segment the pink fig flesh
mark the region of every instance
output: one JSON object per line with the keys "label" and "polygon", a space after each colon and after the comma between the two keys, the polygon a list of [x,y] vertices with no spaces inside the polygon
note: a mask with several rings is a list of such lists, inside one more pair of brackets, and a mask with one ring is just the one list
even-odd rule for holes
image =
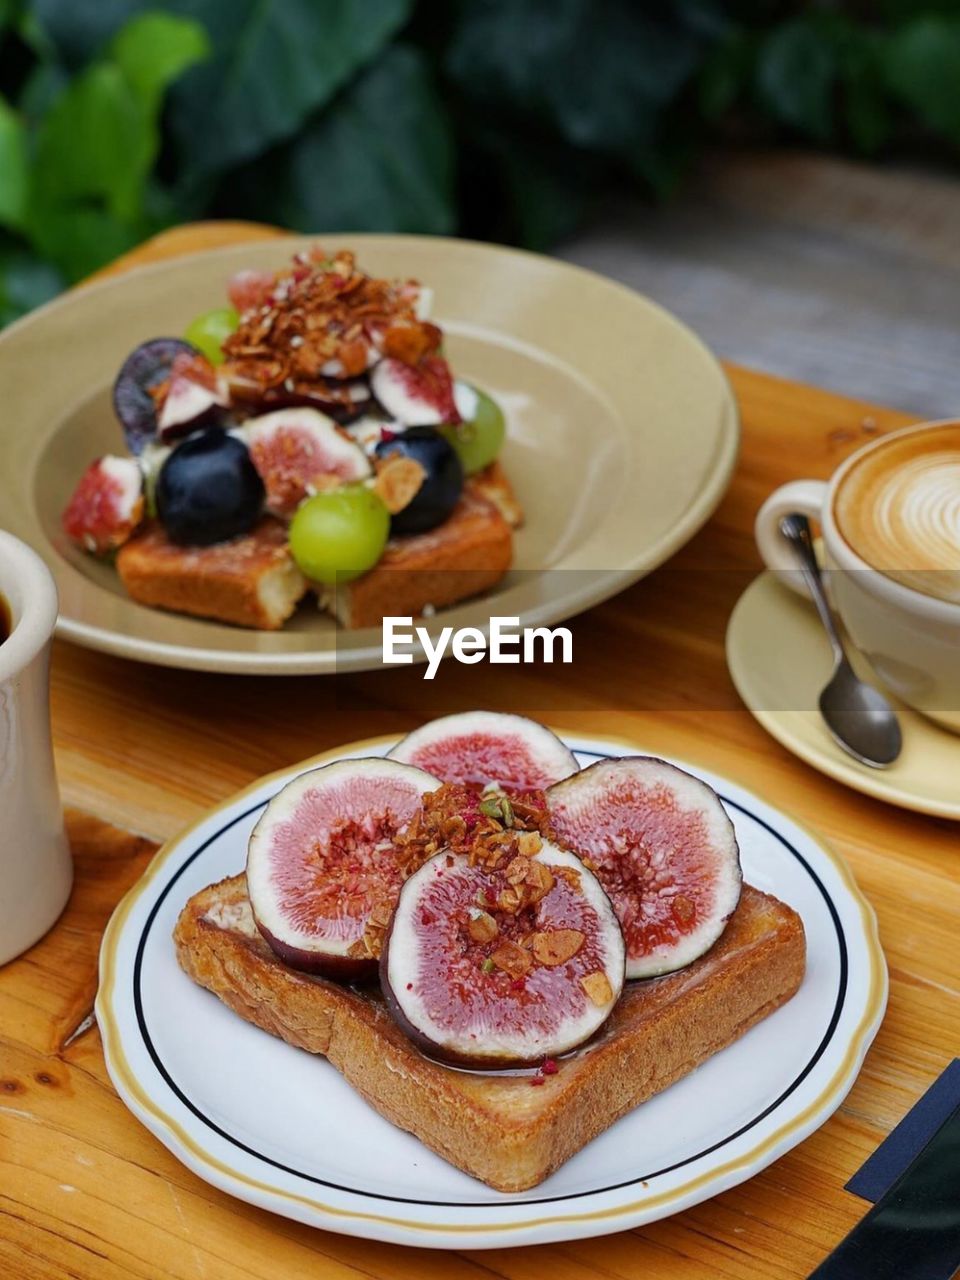
{"label": "pink fig flesh", "polygon": [[459,423],[461,419],[455,402],[453,378],[447,361],[438,355],[426,355],[416,365],[392,358],[385,358],[375,365],[371,374],[371,384],[374,395],[382,407],[392,418],[406,426],[421,426]]}
{"label": "pink fig flesh", "polygon": [[71,541],[90,553],[101,554],[114,550],[128,540],[142,519],[144,512],[142,475],[136,459],[108,455],[91,463],[82,475],[62,516],[62,527]]}
{"label": "pink fig flesh", "polygon": [[739,900],[741,880],[738,845],[733,825],[716,793],[707,784],[671,764],[648,756],[601,761],[547,790],[547,803],[552,830],[559,844],[587,860],[614,904],[627,943],[627,978],[653,977],[685,966],[706,952],[718,939]]}
{"label": "pink fig flesh", "polygon": [[575,1049],[598,1031],[616,1004],[624,981],[624,943],[612,906],[595,877],[572,855],[544,841],[540,852],[528,861],[547,869],[549,886],[543,896],[517,911],[502,910],[496,905],[511,883],[505,868],[491,869],[472,864],[468,855],[437,854],[413,874],[403,886],[381,957],[381,982],[388,1005],[402,1028],[423,1052],[440,1060],[465,1066],[495,1069],[532,1065]]}
{"label": "pink fig flesh", "polygon": [[282,518],[291,518],[298,506],[309,494],[342,483],[365,479],[371,474],[371,465],[363,450],[326,416],[312,408],[292,408],[275,412],[248,420],[239,431],[250,449],[251,458],[264,483],[268,509]]}
{"label": "pink fig flesh", "polygon": [[440,784],[422,771],[387,760],[370,758],[337,762],[298,776],[272,799],[253,831],[248,847],[247,882],[252,912],[262,934],[280,958],[293,967],[345,979],[375,974],[380,942],[400,889],[404,871],[395,841],[421,807],[422,796]]}
{"label": "pink fig flesh", "polygon": [[507,713],[476,711],[443,717],[427,723],[411,733],[392,749],[390,757],[426,770],[443,781],[487,786],[496,784],[513,793],[541,790],[577,772],[578,764],[572,752],[549,729],[530,719]]}

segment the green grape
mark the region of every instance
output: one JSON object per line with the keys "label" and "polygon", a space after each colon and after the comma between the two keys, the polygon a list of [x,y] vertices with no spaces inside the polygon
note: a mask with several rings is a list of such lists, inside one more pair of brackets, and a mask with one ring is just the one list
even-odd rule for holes
{"label": "green grape", "polygon": [[499,406],[489,395],[477,388],[470,386],[477,398],[476,410],[473,417],[457,425],[446,425],[438,428],[456,449],[466,474],[473,474],[488,466],[498,455],[505,439],[506,431],[504,416]]}
{"label": "green grape", "polygon": [[224,359],[222,344],[236,329],[239,323],[239,314],[233,307],[222,307],[205,312],[195,317],[184,333],[185,340],[197,348],[215,365],[222,363]]}
{"label": "green grape", "polygon": [[358,577],[377,563],[384,549],[389,534],[390,516],[385,505],[374,491],[362,484],[349,484],[317,494],[305,500],[297,510],[290,525],[289,538],[291,553],[302,572],[311,580],[331,585]]}

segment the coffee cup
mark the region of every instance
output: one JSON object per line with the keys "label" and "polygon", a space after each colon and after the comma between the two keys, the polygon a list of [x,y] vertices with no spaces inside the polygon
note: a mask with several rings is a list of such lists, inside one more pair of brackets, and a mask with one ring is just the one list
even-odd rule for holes
{"label": "coffee cup", "polygon": [[865,655],[880,681],[900,699],[953,732],[960,732],[960,421],[921,424],[878,437],[845,460],[828,482],[803,479],[782,485],[765,501],[756,518],[755,537],[763,561],[791,588],[806,595],[793,552],[778,528],[784,514],[800,512],[821,526],[825,580],[832,603],[854,645]]}
{"label": "coffee cup", "polygon": [[6,963],[36,942],[56,922],[68,899],[72,883],[72,861],[64,829],[51,743],[49,708],[49,657],[58,604],[55,585],[48,569],[36,553],[8,533],[0,532],[0,594],[4,602],[4,635],[0,642],[0,893],[0,964]]}

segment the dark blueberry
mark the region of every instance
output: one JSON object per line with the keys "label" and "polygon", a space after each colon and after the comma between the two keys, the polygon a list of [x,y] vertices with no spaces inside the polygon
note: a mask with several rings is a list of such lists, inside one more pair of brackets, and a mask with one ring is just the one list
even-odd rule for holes
{"label": "dark blueberry", "polygon": [[422,486],[408,506],[391,518],[391,533],[410,534],[426,531],[437,526],[449,517],[462,493],[464,479],[462,465],[454,448],[435,428],[428,426],[409,427],[389,440],[380,440],[375,449],[376,456],[381,459],[396,455],[408,457],[419,463],[426,473]]}
{"label": "dark blueberry", "polygon": [[129,355],[121,368],[113,387],[113,403],[115,412],[121,424],[129,451],[138,457],[148,442],[155,440],[157,433],[157,411],[149,389],[157,387],[168,378],[175,357],[180,353],[199,354],[192,345],[178,338],[156,338],[143,343]]}
{"label": "dark blueberry", "polygon": [[249,531],[259,518],[264,503],[264,486],[243,443],[219,428],[208,428],[186,439],[173,450],[159,472],[156,489],[157,512],[168,536],[176,544],[201,546],[227,540]]}

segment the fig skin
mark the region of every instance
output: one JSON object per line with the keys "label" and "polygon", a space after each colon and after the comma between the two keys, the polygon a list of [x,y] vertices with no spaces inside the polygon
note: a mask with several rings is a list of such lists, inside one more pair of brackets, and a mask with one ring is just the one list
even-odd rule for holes
{"label": "fig skin", "polygon": [[259,919],[251,907],[255,924],[264,939],[277,957],[294,970],[338,982],[370,985],[377,980],[379,961],[371,958],[353,958],[343,955],[328,954],[296,948],[276,937]]}
{"label": "fig skin", "polygon": [[112,392],[112,400],[115,414],[122,428],[128,449],[134,456],[140,456],[147,444],[158,439],[158,415],[150,391],[168,378],[174,361],[178,355],[199,356],[198,350],[181,338],[159,337],[140,343],[127,357],[117,375]]}
{"label": "fig skin", "polygon": [[[405,1035],[424,1056],[446,1065],[488,1073],[529,1069],[540,1066],[545,1056],[564,1058],[580,1051],[593,1042],[603,1033],[622,995],[625,983],[626,946],[623,942],[613,905],[598,879],[585,868],[582,872],[593,881],[601,899],[609,908],[610,921],[623,948],[623,968],[619,974],[619,981],[607,1013],[594,1029],[581,1040],[560,1051],[552,1051],[546,1056],[542,1050],[532,1055],[476,1052],[471,1054],[434,1041],[408,1018],[389,978],[389,957],[396,919],[396,908],[385,933],[379,963],[380,986],[389,1012]],[[422,865],[429,866],[448,856],[442,851]],[[576,856],[557,847],[556,851],[571,861]]]}

